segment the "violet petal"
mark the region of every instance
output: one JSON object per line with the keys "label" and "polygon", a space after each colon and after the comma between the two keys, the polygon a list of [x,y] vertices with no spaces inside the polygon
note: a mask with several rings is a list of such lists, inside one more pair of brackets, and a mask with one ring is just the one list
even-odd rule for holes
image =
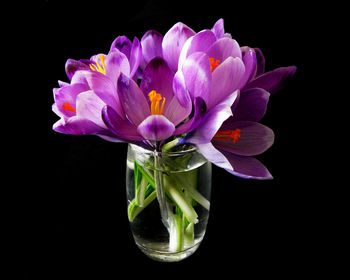
{"label": "violet petal", "polygon": [[182,68],[183,75],[185,80],[186,86],[189,92],[190,96],[192,100],[196,97],[200,96],[205,102],[208,102],[210,91],[211,81],[212,77],[209,58],[205,53],[201,52],[196,52],[198,53],[194,53],[187,58]]}
{"label": "violet petal", "polygon": [[166,139],[173,135],[174,130],[175,132],[175,127],[173,123],[168,120],[167,118],[162,115],[152,115],[147,117],[144,121],[140,123],[137,129],[137,130],[146,140],[155,141],[165,140]]}
{"label": "violet petal", "polygon": [[244,120],[249,121],[253,121],[257,122],[261,120],[265,113],[267,108],[267,104],[269,99],[270,94],[262,88],[254,88],[246,90],[241,92],[239,101],[233,109],[232,107],[233,117],[229,119],[233,121]]}
{"label": "violet petal", "polygon": [[124,139],[125,141],[130,140],[142,140],[143,138],[139,134],[136,127],[126,119],[121,119],[119,115],[113,110],[113,108],[107,105],[102,110],[102,118],[106,126],[116,135],[121,139]]}
{"label": "violet petal", "polygon": [[120,100],[125,113],[130,121],[137,127],[146,117],[150,115],[150,107],[147,101],[145,96],[141,90],[135,82],[131,79],[121,73],[118,80],[118,87],[117,87],[119,95]]}
{"label": "violet petal", "polygon": [[164,59],[167,61],[171,69],[176,72],[178,68],[178,62],[181,51],[184,45],[188,38],[195,35],[194,31],[183,23],[179,22],[172,27],[164,36],[162,43],[162,51]]}
{"label": "violet petal", "polygon": [[150,30],[145,33],[141,40],[142,52],[143,57],[145,65],[154,58],[157,57],[162,57],[162,46],[163,36],[159,32],[154,30]]}
{"label": "violet petal", "polygon": [[173,91],[173,81],[174,73],[169,67],[167,63],[164,59],[160,58],[155,58],[148,63],[143,73],[143,78],[140,87],[147,99],[148,98],[148,94],[153,90],[162,95],[165,99],[164,111],[174,96]]}
{"label": "violet petal", "polygon": [[233,169],[227,169],[225,170],[236,176],[247,179],[254,179],[261,180],[274,179],[270,173],[266,167],[259,161],[253,157],[249,157],[239,156],[225,151],[221,151],[226,158],[229,162]]}
{"label": "violet petal", "polygon": [[200,124],[193,133],[188,139],[187,141],[194,144],[199,144],[203,143],[210,142],[216,133],[220,128],[223,122],[232,115],[231,107],[238,95],[239,91],[236,91],[230,95],[224,100],[213,108],[208,112],[206,114]]}
{"label": "violet petal", "polygon": [[262,88],[269,92],[271,94],[275,93],[284,87],[290,78],[294,75],[296,71],[296,67],[294,66],[290,66],[288,67],[281,67],[274,70],[266,73],[258,77],[250,82],[246,85],[245,89],[256,88]]}
{"label": "violet petal", "polygon": [[241,81],[245,70],[244,65],[241,59],[237,57],[235,58],[229,57],[222,63],[218,66],[212,74],[211,88],[208,103],[208,110],[223,100],[230,94],[240,88]]}
{"label": "violet petal", "polygon": [[[267,150],[273,144],[274,140],[274,135],[273,131],[269,128],[259,123],[247,121],[237,121],[232,123],[231,121],[230,130],[240,129],[240,136],[238,140],[234,143],[232,139],[217,140],[219,139],[214,137],[212,141],[216,147],[234,154],[245,156],[252,156],[260,154]],[[223,130],[221,127],[219,131]],[[225,127],[228,128],[227,124]]]}

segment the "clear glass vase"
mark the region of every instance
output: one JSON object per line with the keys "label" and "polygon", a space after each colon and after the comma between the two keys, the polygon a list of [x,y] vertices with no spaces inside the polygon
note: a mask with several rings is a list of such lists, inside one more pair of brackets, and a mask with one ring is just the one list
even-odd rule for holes
{"label": "clear glass vase", "polygon": [[155,260],[171,262],[182,260],[195,252],[204,237],[209,215],[211,186],[211,164],[193,148],[180,152],[166,153],[146,150],[133,144],[129,144],[127,158],[126,185],[128,209],[128,216],[132,233],[136,243],[143,253]]}

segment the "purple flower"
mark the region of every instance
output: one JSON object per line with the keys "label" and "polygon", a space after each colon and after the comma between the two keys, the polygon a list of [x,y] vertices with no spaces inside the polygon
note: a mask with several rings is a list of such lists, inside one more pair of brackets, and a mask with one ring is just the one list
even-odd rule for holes
{"label": "purple flower", "polygon": [[240,94],[233,105],[232,115],[231,110],[222,110],[223,104],[219,104],[208,113],[194,133],[189,137],[188,141],[196,145],[199,151],[209,160],[218,166],[239,177],[257,179],[272,179],[271,175],[264,165],[251,156],[260,154],[267,150],[273,143],[274,139],[274,133],[270,128],[258,123],[265,113],[267,104],[270,94],[266,91],[262,89],[249,89],[244,95]]}
{"label": "purple flower", "polygon": [[[175,93],[173,86],[174,73],[163,59],[159,58],[155,58],[148,63],[143,72],[143,78],[139,87],[135,81],[123,74],[120,75],[117,85],[117,89],[122,107],[117,110],[113,107],[111,103],[106,105],[103,109],[102,114],[104,122],[108,127],[118,138],[139,140],[158,141],[162,141],[174,135],[178,134],[184,124],[179,124],[188,117],[192,109],[192,103],[186,91],[180,91]],[[180,99],[181,103],[177,100]]]}

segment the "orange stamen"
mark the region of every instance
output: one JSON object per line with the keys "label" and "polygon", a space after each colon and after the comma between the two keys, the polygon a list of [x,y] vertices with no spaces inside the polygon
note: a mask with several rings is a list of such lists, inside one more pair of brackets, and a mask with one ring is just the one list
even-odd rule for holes
{"label": "orange stamen", "polygon": [[220,64],[220,60],[218,60],[212,57],[209,57],[211,69],[211,71],[212,73],[219,64]]}
{"label": "orange stamen", "polygon": [[234,144],[235,143],[236,143],[240,137],[241,129],[234,129],[236,130],[231,130],[219,131],[215,134],[213,140],[220,140],[227,141],[232,140]]}
{"label": "orange stamen", "polygon": [[67,102],[62,105],[63,109],[69,111],[76,112],[76,109],[72,107],[69,103],[70,102]]}
{"label": "orange stamen", "polygon": [[160,102],[162,99],[162,95],[158,93],[154,90],[152,90],[148,95],[151,102],[151,114],[154,115],[161,115],[163,112],[165,102],[166,98],[164,96],[163,99],[162,104],[160,108]]}

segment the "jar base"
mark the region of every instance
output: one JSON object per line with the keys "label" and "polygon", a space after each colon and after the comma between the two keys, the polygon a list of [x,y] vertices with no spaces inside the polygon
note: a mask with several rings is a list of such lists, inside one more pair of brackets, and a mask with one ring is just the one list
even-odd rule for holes
{"label": "jar base", "polygon": [[144,254],[150,258],[157,261],[164,262],[177,262],[182,260],[188,257],[194,253],[198,248],[201,242],[196,243],[195,245],[184,250],[180,252],[169,252],[156,250],[148,247],[145,247],[137,242],[136,243],[137,245]]}

